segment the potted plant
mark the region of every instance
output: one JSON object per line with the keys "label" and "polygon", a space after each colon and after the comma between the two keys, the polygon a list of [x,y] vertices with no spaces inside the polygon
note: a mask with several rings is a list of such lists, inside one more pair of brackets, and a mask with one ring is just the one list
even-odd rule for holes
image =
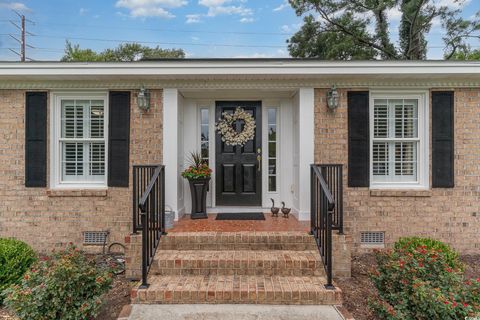
{"label": "potted plant", "polygon": [[181,173],[182,177],[188,180],[190,187],[192,204],[191,219],[204,219],[208,218],[206,208],[206,199],[212,171],[204,160],[199,152],[192,152],[190,155],[190,166]]}

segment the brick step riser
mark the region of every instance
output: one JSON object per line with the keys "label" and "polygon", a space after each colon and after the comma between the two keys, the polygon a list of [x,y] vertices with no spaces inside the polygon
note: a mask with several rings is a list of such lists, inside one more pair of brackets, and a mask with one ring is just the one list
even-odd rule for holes
{"label": "brick step riser", "polygon": [[335,291],[311,292],[283,292],[281,291],[257,293],[251,293],[247,291],[198,292],[198,291],[181,292],[163,291],[157,291],[155,292],[140,293],[132,301],[132,303],[141,304],[264,304],[293,305],[341,305],[342,301],[341,292]]}
{"label": "brick step riser", "polygon": [[237,275],[239,276],[244,275],[271,276],[275,275],[280,276],[321,276],[325,273],[319,270],[305,269],[235,269],[167,269],[160,269],[152,267],[150,273],[154,275],[182,275],[186,276],[191,275],[202,275],[206,276],[213,275]]}
{"label": "brick step riser", "polygon": [[260,243],[244,244],[212,244],[204,243],[206,244],[191,243],[169,244],[161,243],[158,250],[214,250],[219,251],[226,250],[230,251],[251,250],[255,251],[266,250],[272,250],[303,251],[318,250],[315,244],[313,243],[306,243],[274,244],[264,244]]}

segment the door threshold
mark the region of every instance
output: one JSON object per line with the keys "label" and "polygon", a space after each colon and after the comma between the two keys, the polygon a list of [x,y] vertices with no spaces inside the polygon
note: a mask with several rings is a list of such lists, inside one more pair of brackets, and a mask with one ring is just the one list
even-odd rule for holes
{"label": "door threshold", "polygon": [[244,213],[257,212],[266,212],[267,208],[263,208],[259,206],[218,206],[216,207],[211,207],[207,208],[207,213],[213,213],[211,214],[220,213],[239,213],[246,212]]}

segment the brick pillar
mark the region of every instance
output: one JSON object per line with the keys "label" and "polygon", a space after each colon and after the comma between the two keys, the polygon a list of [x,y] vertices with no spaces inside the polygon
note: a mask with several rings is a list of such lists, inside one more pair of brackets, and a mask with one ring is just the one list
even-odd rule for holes
{"label": "brick pillar", "polygon": [[333,255],[332,259],[333,271],[333,275],[334,279],[339,277],[342,278],[351,278],[351,261],[352,239],[351,235],[339,234],[334,231],[333,236]]}
{"label": "brick pillar", "polygon": [[131,234],[125,237],[126,250],[125,251],[125,274],[127,279],[136,280],[140,280],[142,275],[141,261],[142,257],[142,238],[141,234]]}

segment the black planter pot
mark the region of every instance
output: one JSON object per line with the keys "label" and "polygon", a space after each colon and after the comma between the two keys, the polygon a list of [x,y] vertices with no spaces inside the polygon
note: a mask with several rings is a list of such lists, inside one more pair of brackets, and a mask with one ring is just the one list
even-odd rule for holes
{"label": "black planter pot", "polygon": [[208,219],[206,208],[206,201],[208,189],[210,178],[205,178],[203,179],[189,179],[189,183],[190,187],[192,204],[191,219]]}

